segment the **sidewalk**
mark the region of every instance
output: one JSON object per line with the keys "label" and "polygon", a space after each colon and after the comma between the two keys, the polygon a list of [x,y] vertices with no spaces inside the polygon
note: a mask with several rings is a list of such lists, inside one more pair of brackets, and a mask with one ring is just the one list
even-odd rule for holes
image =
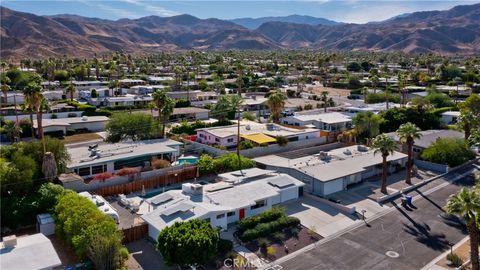
{"label": "sidewalk", "polygon": [[[450,250],[446,251],[433,260],[422,268],[420,269],[423,270],[442,270],[453,269],[451,268],[446,268],[441,266],[437,264],[439,262],[447,256],[450,252]],[[466,242],[469,240],[469,237],[467,236],[459,242],[453,246],[453,252],[454,252]]]}
{"label": "sidewalk", "polygon": [[264,262],[264,259],[259,258],[256,254],[252,252],[245,247],[240,245],[239,245],[235,247],[234,248],[234,252],[235,250],[238,254],[247,259],[247,261],[255,266],[255,267],[260,268],[266,265],[268,262]]}

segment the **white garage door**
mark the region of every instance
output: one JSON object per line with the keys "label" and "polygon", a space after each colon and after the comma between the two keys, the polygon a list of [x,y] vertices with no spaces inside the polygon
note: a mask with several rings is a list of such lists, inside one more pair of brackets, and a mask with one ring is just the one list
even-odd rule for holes
{"label": "white garage door", "polygon": [[281,202],[284,202],[289,200],[296,199],[298,196],[298,188],[296,187],[292,187],[281,191]]}
{"label": "white garage door", "polygon": [[324,195],[328,195],[343,190],[343,179],[339,179],[337,180],[331,181],[324,183]]}

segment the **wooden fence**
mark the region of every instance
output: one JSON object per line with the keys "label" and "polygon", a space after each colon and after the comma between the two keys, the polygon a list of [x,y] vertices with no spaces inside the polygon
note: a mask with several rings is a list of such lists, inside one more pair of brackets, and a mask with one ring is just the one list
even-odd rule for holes
{"label": "wooden fence", "polygon": [[181,169],[173,170],[168,172],[164,175],[158,176],[143,180],[135,180],[131,182],[102,188],[93,191],[93,193],[98,195],[105,196],[111,196],[121,194],[128,194],[132,192],[141,191],[143,188],[148,189],[152,188],[156,188],[173,184],[182,183],[188,180],[196,178],[196,166],[189,166]]}
{"label": "wooden fence", "polygon": [[144,223],[144,224],[134,226],[130,228],[124,229],[122,231],[123,235],[124,235],[122,243],[125,244],[139,240],[144,238],[148,236],[148,224]]}

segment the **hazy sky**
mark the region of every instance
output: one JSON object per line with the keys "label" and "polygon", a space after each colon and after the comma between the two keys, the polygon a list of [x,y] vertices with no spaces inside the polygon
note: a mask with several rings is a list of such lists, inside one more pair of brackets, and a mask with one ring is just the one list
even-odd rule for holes
{"label": "hazy sky", "polygon": [[2,0],[0,5],[19,11],[29,12],[40,15],[71,14],[115,20],[122,18],[137,18],[150,15],[169,16],[184,14],[190,14],[200,18],[211,18],[230,19],[244,17],[283,16],[295,14],[316,16],[342,22],[361,23],[384,20],[400,14],[418,11],[433,10],[445,10],[457,5],[478,3],[478,0],[462,1],[438,1],[434,0],[414,1],[387,0],[383,1],[353,0],[346,0],[342,1],[334,0],[300,1],[158,1],[124,0],[120,1],[112,0],[102,1],[80,0],[57,1],[23,0]]}

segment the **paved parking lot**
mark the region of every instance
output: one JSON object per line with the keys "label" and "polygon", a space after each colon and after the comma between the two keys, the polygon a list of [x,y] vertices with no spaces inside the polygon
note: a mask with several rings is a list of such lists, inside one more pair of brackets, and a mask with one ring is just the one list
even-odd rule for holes
{"label": "paved parking lot", "polygon": [[334,208],[313,199],[307,197],[303,197],[297,200],[286,204],[287,214],[299,218],[302,225],[313,230],[321,236],[326,237],[346,228],[356,222],[360,222],[362,221],[352,216],[346,215]]}

